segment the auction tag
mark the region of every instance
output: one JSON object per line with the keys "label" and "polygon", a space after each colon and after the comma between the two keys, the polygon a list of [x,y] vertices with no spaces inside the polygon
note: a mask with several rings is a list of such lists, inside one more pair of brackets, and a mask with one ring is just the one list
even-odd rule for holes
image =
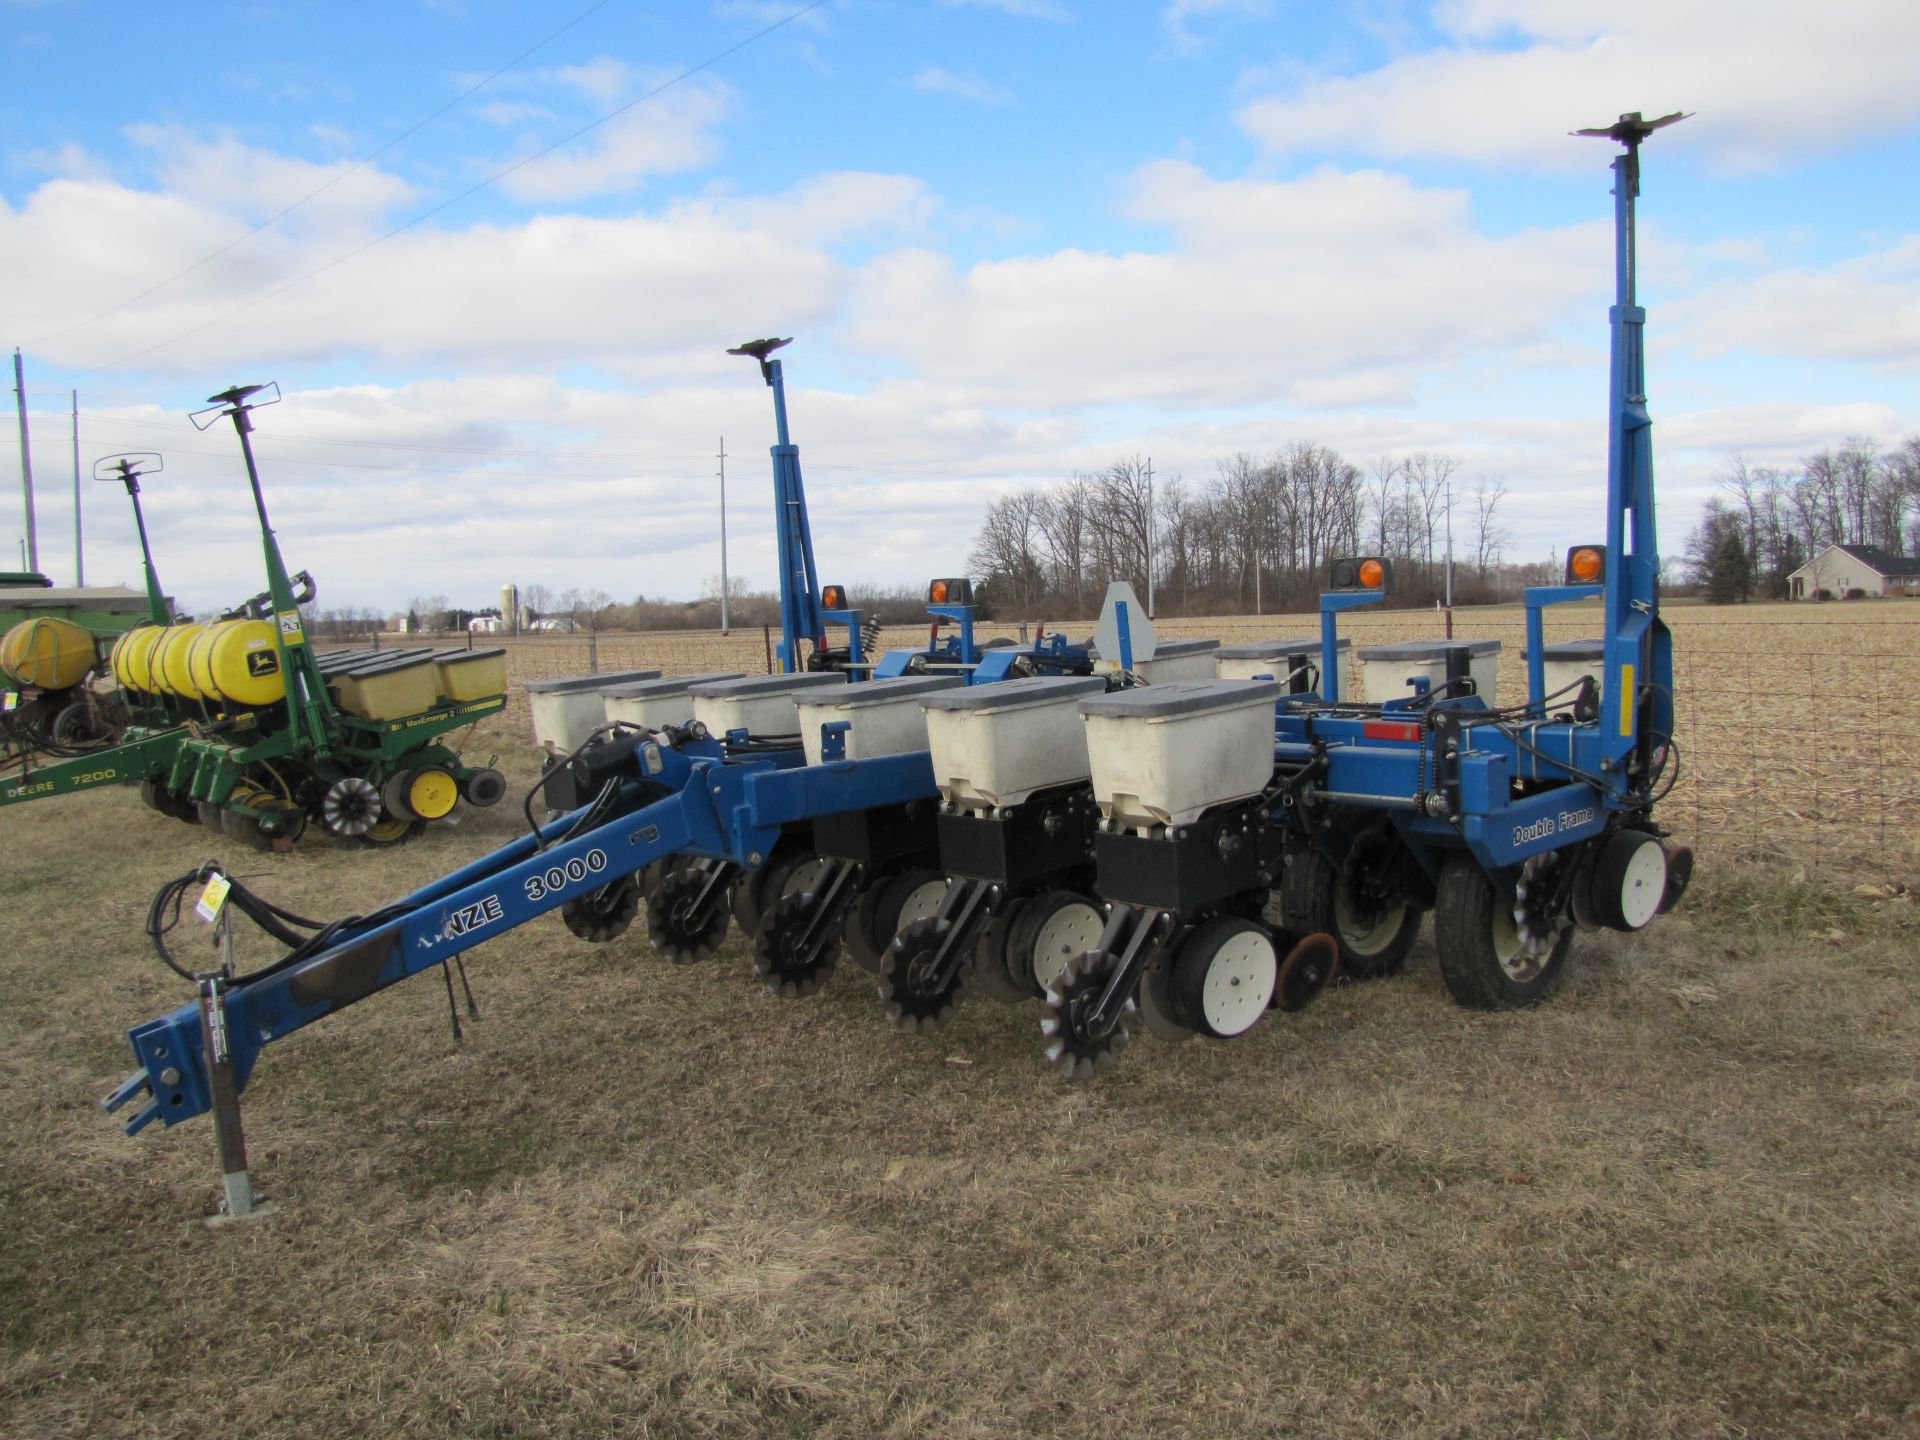
{"label": "auction tag", "polygon": [[15,710],[19,702],[19,692],[9,690],[0,697],[0,713],[10,713]]}
{"label": "auction tag", "polygon": [[225,875],[217,873],[210,876],[194,910],[204,921],[211,923],[217,920],[231,888],[231,882]]}

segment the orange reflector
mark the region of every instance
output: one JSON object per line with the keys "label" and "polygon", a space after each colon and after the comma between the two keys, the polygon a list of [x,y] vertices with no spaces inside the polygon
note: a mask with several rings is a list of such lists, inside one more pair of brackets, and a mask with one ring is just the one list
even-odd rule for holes
{"label": "orange reflector", "polygon": [[1604,553],[1593,547],[1583,547],[1574,551],[1568,562],[1569,575],[1576,583],[1587,584],[1597,583],[1604,574]]}
{"label": "orange reflector", "polygon": [[1359,580],[1362,588],[1369,589],[1379,588],[1384,582],[1385,572],[1383,565],[1376,559],[1368,558],[1362,562],[1359,568]]}
{"label": "orange reflector", "polygon": [[822,602],[825,608],[832,610],[841,610],[846,608],[844,590],[838,585],[829,585],[822,591]]}
{"label": "orange reflector", "polygon": [[1363,726],[1363,738],[1376,739],[1414,741],[1420,739],[1420,728],[1417,724],[1375,721],[1364,721]]}
{"label": "orange reflector", "polygon": [[930,591],[930,598],[935,603],[944,603],[948,600],[949,588],[946,580],[935,580],[932,585]]}

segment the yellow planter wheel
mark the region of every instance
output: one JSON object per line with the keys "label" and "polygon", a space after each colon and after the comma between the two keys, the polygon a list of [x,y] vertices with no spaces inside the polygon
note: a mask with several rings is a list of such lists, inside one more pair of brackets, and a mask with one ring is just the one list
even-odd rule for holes
{"label": "yellow planter wheel", "polygon": [[409,779],[408,798],[411,808],[424,819],[439,819],[451,812],[459,797],[459,787],[453,776],[446,771],[434,766],[414,771]]}

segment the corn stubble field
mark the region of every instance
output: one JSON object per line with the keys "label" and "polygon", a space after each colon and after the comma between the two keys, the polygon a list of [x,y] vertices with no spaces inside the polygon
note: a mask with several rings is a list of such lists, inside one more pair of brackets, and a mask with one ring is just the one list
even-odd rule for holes
{"label": "corn stubble field", "polygon": [[[1910,1435],[1920,1429],[1920,983],[1913,977],[1919,604],[1674,611],[1683,773],[1663,816],[1702,856],[1684,911],[1638,936],[1582,936],[1559,995],[1532,1013],[1474,1015],[1450,1004],[1425,941],[1399,978],[1344,988],[1231,1044],[1138,1042],[1097,1087],[1065,1087],[1037,1062],[1037,1014],[973,996],[937,1038],[893,1034],[865,976],[847,963],[816,999],[788,1003],[760,989],[738,937],[704,967],[668,968],[637,934],[596,948],[547,918],[481,947],[469,964],[485,1015],[454,1043],[440,981],[426,975],[267,1051],[245,1097],[256,1179],[280,1213],[248,1227],[206,1231],[219,1180],[207,1122],[127,1141],[93,1104],[130,1066],[123,1030],[189,997],[139,934],[153,890],[224,845],[115,791],[11,810],[0,822],[8,943],[0,954],[0,1073],[11,1122],[0,1148],[0,1433],[26,1436],[247,1434],[473,1436],[1044,1435]],[[372,908],[508,839],[537,764],[520,701],[472,740],[516,780],[513,800],[380,854],[313,838],[289,856],[232,856],[256,890],[315,917]],[[599,666],[761,669],[757,636],[600,636]],[[1457,633],[1507,640],[1501,698],[1521,687],[1519,611],[1461,612]],[[514,679],[584,670],[585,640],[515,642]],[[1357,620],[1356,644],[1436,635],[1437,617],[1400,613]],[[1163,625],[1237,640],[1300,630],[1299,618]],[[1582,633],[1579,613],[1555,615],[1551,637]]]}

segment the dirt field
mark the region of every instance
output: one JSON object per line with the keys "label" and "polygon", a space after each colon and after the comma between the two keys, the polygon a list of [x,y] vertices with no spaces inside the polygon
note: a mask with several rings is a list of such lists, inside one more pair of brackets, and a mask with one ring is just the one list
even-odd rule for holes
{"label": "dirt field", "polygon": [[[1703,863],[1685,910],[1640,936],[1583,936],[1559,996],[1528,1014],[1471,1015],[1448,1002],[1425,940],[1400,978],[1341,990],[1232,1044],[1138,1042],[1099,1086],[1065,1087],[1038,1063],[1037,1011],[970,996],[953,1025],[930,1039],[890,1031],[866,977],[847,963],[815,999],[783,1002],[758,987],[739,939],[702,967],[668,968],[635,935],[595,948],[547,918],[480,948],[469,965],[485,1016],[453,1042],[440,980],[425,975],[267,1050],[245,1099],[257,1182],[281,1208],[256,1226],[208,1232],[218,1172],[206,1121],[126,1140],[93,1103],[131,1067],[124,1030],[190,997],[139,936],[152,892],[225,844],[109,791],[7,811],[0,887],[10,938],[0,957],[0,1083],[13,1121],[0,1145],[0,1434],[25,1436],[1056,1435],[1572,1436],[1915,1435],[1920,1424],[1920,988],[1915,911],[1915,673],[1920,605],[1675,612],[1686,779],[1666,818],[1701,835]],[[316,838],[288,856],[232,856],[257,891],[310,916],[370,909],[506,840],[536,766],[519,705],[474,740],[515,778],[514,801],[377,854]],[[760,669],[760,637],[602,637],[599,665]],[[515,679],[584,669],[584,641],[517,642]],[[1461,613],[1460,631],[1508,640],[1503,695],[1519,673],[1519,612]],[[1426,615],[1356,623],[1357,643],[1434,634]],[[1247,639],[1287,627],[1251,619],[1176,627]]]}

